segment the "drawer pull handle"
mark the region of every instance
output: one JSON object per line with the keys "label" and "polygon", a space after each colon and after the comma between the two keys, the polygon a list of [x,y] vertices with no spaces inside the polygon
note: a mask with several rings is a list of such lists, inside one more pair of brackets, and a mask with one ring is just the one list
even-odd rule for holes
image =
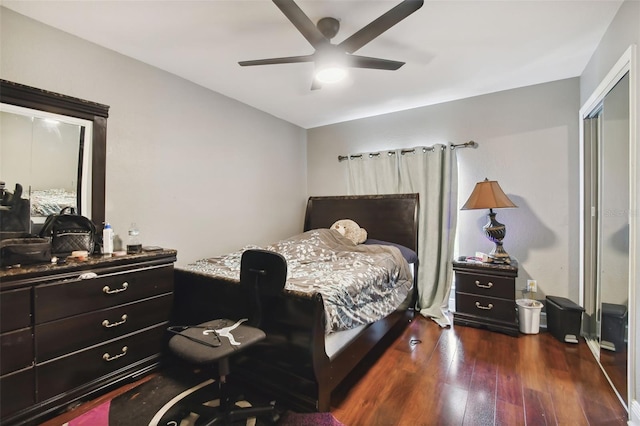
{"label": "drawer pull handle", "polygon": [[493,287],[493,283],[491,282],[485,285],[481,284],[479,280],[478,282],[476,279],[475,284],[476,286],[480,288],[482,288],[489,289]]}
{"label": "drawer pull handle", "polygon": [[110,356],[109,353],[105,353],[103,356],[103,360],[107,361],[108,362],[115,360],[127,354],[128,348],[127,346],[124,346],[121,353],[113,356]]}
{"label": "drawer pull handle", "polygon": [[126,282],[125,282],[121,285],[123,286],[119,289],[117,289],[111,290],[109,286],[104,286],[103,289],[102,289],[105,294],[114,294],[125,291],[128,287],[128,283]]}
{"label": "drawer pull handle", "polygon": [[109,320],[105,319],[102,323],[102,326],[106,328],[109,328],[118,326],[123,324],[127,321],[127,317],[128,318],[126,314],[123,314],[121,318],[121,321],[113,322],[115,323],[110,323]]}
{"label": "drawer pull handle", "polygon": [[476,300],[475,305],[476,307],[480,309],[487,310],[491,310],[493,308],[493,304],[490,303],[486,306],[481,305],[479,301],[478,303]]}

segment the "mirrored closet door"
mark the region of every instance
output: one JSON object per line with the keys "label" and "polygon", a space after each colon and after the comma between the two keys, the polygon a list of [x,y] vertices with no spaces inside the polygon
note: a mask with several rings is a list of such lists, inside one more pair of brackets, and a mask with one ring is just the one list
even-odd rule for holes
{"label": "mirrored closet door", "polygon": [[584,133],[583,143],[584,197],[584,237],[583,252],[584,300],[585,316],[583,320],[583,332],[602,368],[624,405],[628,407],[628,385],[627,381],[628,357],[627,346],[628,338],[629,285],[630,258],[629,254],[630,176],[630,106],[629,71],[617,75],[603,95],[583,117]]}

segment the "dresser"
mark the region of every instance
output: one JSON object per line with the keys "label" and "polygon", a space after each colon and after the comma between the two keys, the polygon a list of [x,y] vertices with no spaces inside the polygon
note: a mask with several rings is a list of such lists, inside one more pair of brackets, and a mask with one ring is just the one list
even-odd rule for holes
{"label": "dresser", "polygon": [[164,250],[117,257],[94,256],[85,261],[70,261],[61,265],[46,264],[0,270],[0,412],[2,425],[33,424],[58,412],[78,400],[88,398],[158,367],[167,341],[166,329],[173,307],[173,266],[177,255],[176,250]]}
{"label": "dresser", "polygon": [[453,261],[453,268],[455,275],[455,288],[456,310],[454,314],[454,324],[484,328],[494,331],[502,332],[514,336],[519,336],[519,330],[515,300],[516,294],[516,278],[518,274],[518,263],[513,258],[511,264],[501,264],[460,261]]}

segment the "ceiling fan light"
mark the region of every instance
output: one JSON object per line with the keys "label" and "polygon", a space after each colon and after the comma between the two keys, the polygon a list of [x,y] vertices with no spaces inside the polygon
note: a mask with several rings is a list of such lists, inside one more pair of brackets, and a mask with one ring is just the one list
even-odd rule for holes
{"label": "ceiling fan light", "polygon": [[345,67],[337,66],[325,66],[327,67],[318,68],[315,75],[316,80],[321,83],[328,84],[336,83],[341,81],[345,79],[347,75],[347,70]]}

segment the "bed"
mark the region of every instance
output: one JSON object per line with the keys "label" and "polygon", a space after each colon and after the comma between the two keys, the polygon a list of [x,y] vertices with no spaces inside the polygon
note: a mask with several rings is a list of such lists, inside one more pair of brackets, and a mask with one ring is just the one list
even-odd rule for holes
{"label": "bed", "polygon": [[59,214],[61,210],[67,207],[71,207],[76,208],[77,202],[77,195],[75,191],[70,191],[63,189],[44,189],[42,190],[32,190],[30,195],[31,207],[31,216],[45,218],[52,214]]}
{"label": "bed", "polygon": [[[273,395],[276,399],[294,409],[305,411],[328,411],[332,392],[362,360],[375,350],[382,350],[400,335],[412,318],[417,292],[414,278],[409,277],[414,283],[403,296],[384,317],[372,323],[349,325],[332,329],[335,322],[321,293],[317,292],[306,293],[292,289],[287,290],[272,304],[265,308],[263,326],[269,337],[264,342],[247,351],[234,367],[234,373]],[[336,220],[350,218],[367,230],[369,238],[402,246],[417,252],[419,199],[417,194],[402,194],[398,195],[310,197],[307,204],[303,238],[314,238],[324,233]],[[191,266],[176,269],[174,323],[183,325],[200,323],[215,317],[240,318],[244,316],[242,297],[234,277],[208,273],[200,268]],[[413,277],[417,277],[417,262],[413,266]],[[368,253],[375,245],[359,249]],[[401,250],[391,249],[394,254]]]}

